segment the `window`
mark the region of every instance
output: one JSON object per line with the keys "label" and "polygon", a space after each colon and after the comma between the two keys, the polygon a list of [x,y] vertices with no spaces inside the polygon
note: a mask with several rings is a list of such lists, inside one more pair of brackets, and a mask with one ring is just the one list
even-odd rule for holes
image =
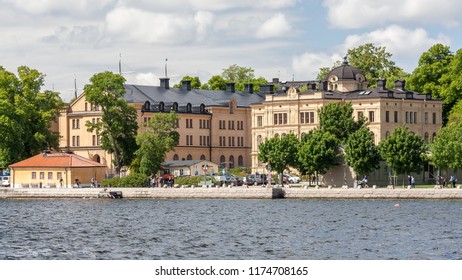
{"label": "window", "polygon": [[62,179],[62,172],[57,172],[57,179],[60,180]]}
{"label": "window", "polygon": [[31,174],[31,178],[32,180],[36,180],[37,176],[36,172],[32,172]]}
{"label": "window", "polygon": [[315,121],[314,120],[314,112],[311,112],[309,113],[310,117],[310,123],[312,123],[312,125]]}
{"label": "window", "polygon": [[262,121],[263,117],[261,116],[257,116],[257,125],[258,127],[262,127],[263,125],[262,126]]}
{"label": "window", "polygon": [[391,112],[387,111],[385,113],[385,120],[388,124],[390,121],[390,114],[389,113]]}
{"label": "window", "polygon": [[262,137],[263,136],[259,135],[257,137],[257,146],[261,144],[262,142]]}
{"label": "window", "polygon": [[428,124],[428,112],[425,112],[424,115],[424,123],[427,124]]}
{"label": "window", "polygon": [[424,138],[425,143],[428,143],[429,139],[429,134],[430,133],[426,132],[425,131]]}
{"label": "window", "polygon": [[193,120],[191,119],[186,119],[186,128],[193,128]]}
{"label": "window", "polygon": [[188,160],[192,160],[192,155],[188,154],[187,159]]}
{"label": "window", "polygon": [[306,113],[302,112],[300,114],[300,123],[303,123],[301,124],[305,123],[305,114]]}
{"label": "window", "polygon": [[92,145],[95,146],[96,146],[96,135],[92,135]]}
{"label": "window", "polygon": [[200,158],[200,160],[206,160],[206,159],[205,155],[201,155]]}
{"label": "window", "polygon": [[220,165],[223,166],[226,164],[226,159],[224,155],[221,155],[220,158]]}
{"label": "window", "polygon": [[409,112],[405,112],[405,123],[409,123]]}
{"label": "window", "polygon": [[374,115],[374,111],[369,111],[369,121],[372,122],[370,123],[375,122]]}
{"label": "window", "polygon": [[413,115],[414,123],[417,124],[417,112],[414,112]]}
{"label": "window", "polygon": [[394,111],[394,123],[398,123],[398,111]]}
{"label": "window", "polygon": [[359,111],[358,114],[358,120],[362,119],[364,115],[365,114],[361,111]]}
{"label": "window", "polygon": [[40,180],[44,180],[45,178],[45,172],[40,172],[39,174],[39,178]]}
{"label": "window", "polygon": [[48,174],[48,180],[53,180],[53,172],[48,172],[47,176]]}
{"label": "window", "polygon": [[432,113],[432,123],[435,124],[436,124],[436,113]]}
{"label": "window", "polygon": [[234,157],[232,154],[229,158],[229,167],[230,169],[234,168]]}
{"label": "window", "polygon": [[243,157],[240,155],[239,154],[238,161],[238,166],[240,167],[244,166],[243,161]]}
{"label": "window", "polygon": [[179,160],[179,156],[176,154],[174,154],[173,159],[174,160]]}
{"label": "window", "polygon": [[388,131],[386,131],[385,138],[388,138],[390,136],[390,132]]}
{"label": "window", "polygon": [[274,119],[273,123],[274,125],[278,124],[278,114],[274,114]]}
{"label": "window", "polygon": [[274,114],[274,122],[275,126],[277,124],[287,124],[287,113],[276,113],[278,114]]}

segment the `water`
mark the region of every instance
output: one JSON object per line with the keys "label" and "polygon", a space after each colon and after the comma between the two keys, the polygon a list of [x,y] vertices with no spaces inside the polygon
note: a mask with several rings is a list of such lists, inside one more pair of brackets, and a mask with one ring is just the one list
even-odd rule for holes
{"label": "water", "polygon": [[0,200],[0,259],[90,259],[280,259],[316,259],[320,260],[337,259],[343,260],[426,259],[437,260],[462,259],[462,201],[458,200],[211,200],[145,200],[69,199],[53,200],[44,199],[40,200]]}

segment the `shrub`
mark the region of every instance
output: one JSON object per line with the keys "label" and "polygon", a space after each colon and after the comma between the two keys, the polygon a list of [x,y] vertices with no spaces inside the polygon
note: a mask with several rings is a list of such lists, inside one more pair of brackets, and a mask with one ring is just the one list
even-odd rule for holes
{"label": "shrub", "polygon": [[[184,177],[181,177],[175,178],[175,184],[182,185],[186,185],[190,186],[194,185],[198,186],[200,182],[204,180],[204,176],[188,176]],[[216,184],[216,180],[214,178],[207,176],[206,179],[208,181],[212,181],[213,184]]]}
{"label": "shrub", "polygon": [[103,187],[127,187],[132,188],[147,187],[147,182],[148,176],[147,176],[143,174],[136,173],[132,173],[128,175],[128,176],[120,178],[121,177],[117,177],[105,179],[101,183]]}

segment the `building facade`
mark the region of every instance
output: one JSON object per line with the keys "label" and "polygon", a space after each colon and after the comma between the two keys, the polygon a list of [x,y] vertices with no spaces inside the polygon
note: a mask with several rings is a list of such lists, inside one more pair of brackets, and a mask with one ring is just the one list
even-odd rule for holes
{"label": "building facade", "polygon": [[[136,109],[139,132],[143,131],[146,123],[156,114],[174,111],[178,113],[179,119],[177,130],[180,135],[180,141],[173,151],[169,152],[166,156],[165,161],[208,160],[225,168],[242,167],[248,167],[252,164],[250,155],[252,142],[251,137],[251,113],[250,104],[262,102],[265,94],[253,92],[253,85],[247,85],[245,91],[236,91],[233,83],[229,83],[226,90],[202,90],[192,89],[189,81],[183,81],[181,88],[170,88],[168,78],[161,78],[160,86],[124,85],[125,89],[124,99]],[[90,122],[97,122],[101,120],[102,113],[98,107],[87,102],[83,93],[65,109],[61,113],[59,118],[60,150],[68,150],[82,156],[104,164],[113,172],[113,156],[100,148],[100,136],[95,133],[88,132],[85,123]]]}
{"label": "building facade", "polygon": [[[281,136],[292,133],[300,138],[302,134],[306,133],[319,125],[319,119],[318,112],[323,106],[333,102],[351,102],[354,112],[354,119],[364,116],[369,122],[369,127],[374,135],[374,139],[376,144],[390,135],[397,127],[405,125],[411,131],[424,138],[427,143],[434,137],[442,125],[442,101],[433,99],[430,95],[422,94],[405,89],[405,81],[397,80],[393,89],[387,89],[385,79],[379,79],[377,88],[368,88],[366,80],[362,72],[344,62],[341,66],[332,70],[327,77],[327,81],[315,82],[308,82],[306,85],[308,89],[302,92],[289,84],[283,91],[267,94],[263,102],[251,105],[252,111],[252,170],[265,173],[265,164],[258,161],[258,145],[266,139],[273,137],[277,134]],[[353,171],[341,164],[327,173],[323,178],[323,184],[342,186],[345,169],[348,182],[352,182],[356,176]],[[375,172],[371,181],[378,184],[388,184],[390,171],[383,163],[380,169]],[[417,177],[420,182],[431,181],[434,176],[432,166],[427,165],[425,171]]]}

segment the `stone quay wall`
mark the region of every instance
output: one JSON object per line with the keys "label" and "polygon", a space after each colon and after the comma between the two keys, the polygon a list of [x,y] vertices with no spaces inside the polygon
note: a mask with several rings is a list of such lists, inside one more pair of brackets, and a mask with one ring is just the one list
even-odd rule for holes
{"label": "stone quay wall", "polygon": [[300,188],[249,188],[235,187],[205,188],[200,187],[196,188],[86,188],[76,189],[42,188],[0,188],[0,199],[5,198],[111,198],[111,192],[116,192],[121,193],[123,198],[139,198],[162,199],[189,198],[193,199],[207,198],[252,199],[275,199],[279,198],[294,199],[319,199],[323,198],[336,199],[462,199],[462,189],[384,189],[380,188],[376,189],[368,188],[364,189],[348,189],[334,188],[328,189],[322,188],[318,189],[310,188],[306,189]]}

